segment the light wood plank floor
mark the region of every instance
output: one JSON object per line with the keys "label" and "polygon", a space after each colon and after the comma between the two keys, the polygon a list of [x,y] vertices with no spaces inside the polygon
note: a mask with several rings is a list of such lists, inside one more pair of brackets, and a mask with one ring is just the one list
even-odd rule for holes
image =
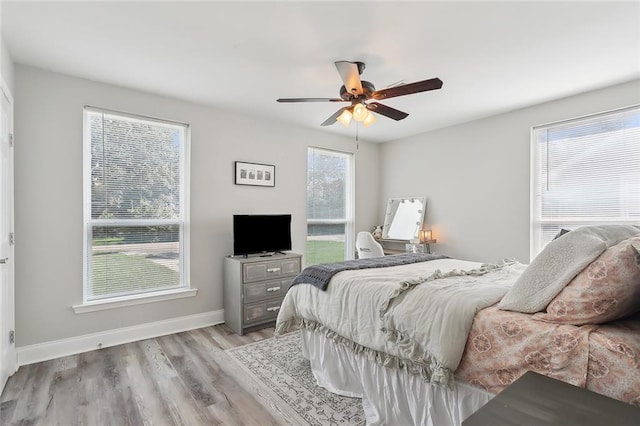
{"label": "light wood plank floor", "polygon": [[272,337],[274,329],[268,328],[239,336],[224,325],[219,325],[107,348],[21,367],[8,381],[0,401],[0,425],[190,425],[276,425],[280,422],[229,375],[225,373],[226,349]]}

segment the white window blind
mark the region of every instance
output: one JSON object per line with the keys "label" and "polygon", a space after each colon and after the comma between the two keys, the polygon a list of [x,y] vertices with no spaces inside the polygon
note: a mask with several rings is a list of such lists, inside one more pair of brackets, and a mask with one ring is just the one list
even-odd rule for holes
{"label": "white window blind", "polygon": [[532,133],[533,172],[532,233],[532,259],[562,228],[573,229],[579,226],[612,223],[640,223],[640,107],[636,106],[572,120],[535,127]]}
{"label": "white window blind", "polygon": [[85,302],[130,296],[184,287],[188,287],[185,260],[186,184],[185,177],[187,136],[188,126],[186,125],[86,107],[84,112],[85,124],[85,287],[84,296]]}
{"label": "white window blind", "polygon": [[342,261],[353,257],[353,184],[353,154],[315,148],[309,148],[307,158],[307,241],[306,264],[309,265]]}

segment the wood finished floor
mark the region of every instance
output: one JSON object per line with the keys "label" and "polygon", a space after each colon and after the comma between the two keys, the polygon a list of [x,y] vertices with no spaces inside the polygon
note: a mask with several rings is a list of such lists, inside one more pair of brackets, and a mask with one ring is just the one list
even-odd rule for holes
{"label": "wood finished floor", "polygon": [[21,367],[8,381],[1,396],[0,417],[1,425],[205,425],[276,425],[281,423],[229,375],[225,373],[225,363],[229,361],[223,350],[272,337],[274,329],[269,328],[239,336],[224,325],[219,325],[107,348]]}

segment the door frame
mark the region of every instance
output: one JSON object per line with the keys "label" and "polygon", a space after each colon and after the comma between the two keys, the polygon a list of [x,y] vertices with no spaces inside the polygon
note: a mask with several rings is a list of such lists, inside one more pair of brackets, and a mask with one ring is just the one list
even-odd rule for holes
{"label": "door frame", "polygon": [[[15,249],[14,244],[10,242],[7,255],[8,261],[4,264],[0,266],[0,268],[6,268],[7,280],[6,298],[0,297],[1,308],[0,321],[0,393],[4,388],[8,377],[15,373],[17,369],[17,355],[15,343]],[[9,165],[8,169],[9,193],[9,210],[7,213],[9,220],[9,232],[14,233],[14,159],[13,144],[9,149]],[[8,115],[8,126],[9,134],[13,134],[14,103],[11,93],[4,79],[0,75],[0,112],[2,109],[2,97],[6,98],[9,106]],[[14,330],[14,342],[9,342],[9,332]],[[5,238],[9,239],[9,234]],[[5,290],[0,288],[0,292]]]}

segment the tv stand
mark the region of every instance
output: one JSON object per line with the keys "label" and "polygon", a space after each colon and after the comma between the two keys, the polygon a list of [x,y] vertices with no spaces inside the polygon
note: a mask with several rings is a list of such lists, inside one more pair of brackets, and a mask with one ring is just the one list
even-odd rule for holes
{"label": "tv stand", "polygon": [[276,319],[283,299],[294,277],[301,272],[301,255],[295,253],[269,254],[269,258],[265,259],[262,255],[250,257],[238,256],[226,257],[224,263],[224,315],[226,325],[238,334],[243,335],[246,330],[250,329],[254,330],[272,325]]}

